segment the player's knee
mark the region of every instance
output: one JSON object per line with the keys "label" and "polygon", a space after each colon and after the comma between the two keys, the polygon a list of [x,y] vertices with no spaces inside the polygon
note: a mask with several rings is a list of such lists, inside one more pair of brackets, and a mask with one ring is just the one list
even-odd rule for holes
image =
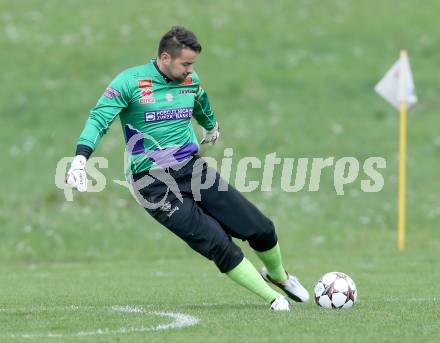
{"label": "player's knee", "polygon": [[217,242],[213,247],[211,251],[211,258],[222,273],[226,273],[236,267],[243,259],[244,255],[241,249],[235,244],[230,240],[221,242]]}
{"label": "player's knee", "polygon": [[271,220],[267,219],[267,221],[250,236],[248,240],[249,243],[252,248],[257,251],[265,251],[270,249],[274,247],[277,242],[277,238],[274,225]]}

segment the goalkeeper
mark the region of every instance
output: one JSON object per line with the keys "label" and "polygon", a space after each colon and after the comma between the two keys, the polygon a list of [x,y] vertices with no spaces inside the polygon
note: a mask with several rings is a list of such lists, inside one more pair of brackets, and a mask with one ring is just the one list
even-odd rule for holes
{"label": "goalkeeper", "polygon": [[[193,67],[202,49],[194,33],[177,25],[164,35],[159,43],[158,56],[145,64],[127,69],[115,77],[90,113],[89,117],[77,142],[76,155],[67,174],[67,183],[81,191],[87,190],[86,162],[115,118],[119,116],[126,142],[126,154],[129,158],[130,172],[129,179],[140,203],[152,217],[183,240],[193,249],[215,263],[219,270],[237,283],[263,298],[273,310],[290,311],[290,303],[285,297],[271,288],[269,284],[276,285],[295,301],[302,302],[309,300],[309,293],[299,282],[297,278],[287,273],[283,266],[280,249],[273,223],[240,193],[225,181],[198,156],[199,144],[191,123],[192,116],[204,128],[204,136],[201,143],[214,144],[219,136],[219,127],[215,113],[211,109],[206,92],[200,87],[199,78]],[[247,241],[265,266],[259,273],[230,237]],[[195,180],[209,180],[213,186],[195,191]]]}

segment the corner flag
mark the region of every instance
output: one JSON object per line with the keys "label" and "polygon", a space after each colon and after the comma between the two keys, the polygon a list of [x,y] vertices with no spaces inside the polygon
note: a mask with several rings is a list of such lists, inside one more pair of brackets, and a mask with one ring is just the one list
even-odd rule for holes
{"label": "corner flag", "polygon": [[407,110],[417,102],[417,98],[415,92],[415,87],[407,53],[405,50],[402,50],[399,58],[375,87],[375,91],[400,112],[399,149],[399,183],[398,206],[398,246],[399,250],[403,250],[405,246],[405,229],[406,207],[405,197],[406,191],[406,157],[407,135]]}
{"label": "corner flag", "polygon": [[400,110],[400,106],[403,101],[407,104],[408,108],[412,106],[418,101],[415,92],[415,87],[407,53],[403,50],[400,57],[388,71],[375,87],[375,91],[391,104],[394,107],[398,110]]}

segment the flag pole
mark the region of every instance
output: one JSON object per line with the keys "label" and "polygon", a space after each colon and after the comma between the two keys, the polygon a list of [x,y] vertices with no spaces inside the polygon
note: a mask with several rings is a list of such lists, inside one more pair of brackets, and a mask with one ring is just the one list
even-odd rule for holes
{"label": "flag pole", "polygon": [[400,137],[399,142],[400,147],[399,149],[400,153],[399,162],[399,182],[398,205],[398,249],[402,251],[405,247],[405,239],[406,217],[406,157],[407,135],[407,105],[403,100],[400,105]]}
{"label": "flag pole", "polygon": [[406,100],[406,86],[407,70],[405,70],[406,64],[407,54],[406,50],[402,50],[400,56],[401,56],[400,83],[399,91],[400,105],[399,153],[399,178],[398,201],[398,249],[402,252],[405,248],[406,215],[406,173],[407,127],[407,112],[408,108]]}

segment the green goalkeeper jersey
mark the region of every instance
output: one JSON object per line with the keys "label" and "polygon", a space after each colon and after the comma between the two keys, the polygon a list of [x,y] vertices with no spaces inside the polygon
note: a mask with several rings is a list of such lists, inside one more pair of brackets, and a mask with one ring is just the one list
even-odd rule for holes
{"label": "green goalkeeper jersey", "polygon": [[198,75],[193,71],[183,82],[173,81],[167,78],[158,68],[153,59],[149,63],[131,68],[120,73],[109,85],[90,113],[89,117],[76,144],[87,146],[94,150],[114,119],[119,115],[126,143],[126,153],[129,158],[129,164],[132,172],[137,173],[152,169],[169,167],[186,159],[199,150],[199,144],[190,120],[193,116],[202,127],[208,130],[213,129],[216,123],[216,116],[212,110],[206,93],[200,86]]}

